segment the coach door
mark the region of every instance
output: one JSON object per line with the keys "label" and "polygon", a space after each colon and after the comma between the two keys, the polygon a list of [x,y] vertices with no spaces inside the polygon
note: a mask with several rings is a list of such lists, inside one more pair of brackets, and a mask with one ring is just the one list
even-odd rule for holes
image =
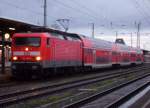
{"label": "coach door", "polygon": [[97,50],[93,49],[93,64],[96,64],[96,51]]}

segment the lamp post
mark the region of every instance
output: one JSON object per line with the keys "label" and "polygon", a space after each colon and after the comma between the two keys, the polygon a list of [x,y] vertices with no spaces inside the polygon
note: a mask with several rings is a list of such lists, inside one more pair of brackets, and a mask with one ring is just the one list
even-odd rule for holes
{"label": "lamp post", "polygon": [[131,39],[131,48],[133,43],[132,33],[133,32],[130,33]]}
{"label": "lamp post", "polygon": [[5,74],[5,51],[4,47],[5,41],[5,33],[2,29],[1,35],[2,33],[2,52],[1,59],[2,57],[1,61],[1,65],[2,65],[1,69],[1,73],[4,74]]}
{"label": "lamp post", "polygon": [[2,52],[1,59],[2,57],[1,62],[1,67],[2,65],[1,69],[1,73],[4,74],[5,74],[5,40],[9,40],[10,38],[10,34],[9,33],[5,33],[5,30],[2,30],[1,34],[2,36]]}
{"label": "lamp post", "polygon": [[116,31],[116,40],[118,37],[118,31]]}

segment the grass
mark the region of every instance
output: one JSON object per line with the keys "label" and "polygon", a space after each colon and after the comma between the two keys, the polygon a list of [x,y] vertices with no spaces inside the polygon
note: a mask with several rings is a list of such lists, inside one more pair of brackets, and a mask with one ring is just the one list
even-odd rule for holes
{"label": "grass", "polygon": [[64,93],[60,95],[61,94],[57,94],[50,96],[45,97],[38,99],[34,99],[21,103],[17,104],[19,105],[14,105],[11,107],[9,108],[17,108],[15,107],[20,108],[20,107],[23,108],[29,108],[38,107],[38,106],[46,104],[55,102],[69,96],[73,94],[70,92],[66,92]]}

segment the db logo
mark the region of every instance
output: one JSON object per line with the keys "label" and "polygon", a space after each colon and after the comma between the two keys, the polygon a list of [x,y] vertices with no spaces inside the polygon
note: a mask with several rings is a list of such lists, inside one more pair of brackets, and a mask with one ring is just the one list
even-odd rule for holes
{"label": "db logo", "polygon": [[30,52],[24,52],[24,55],[30,55]]}

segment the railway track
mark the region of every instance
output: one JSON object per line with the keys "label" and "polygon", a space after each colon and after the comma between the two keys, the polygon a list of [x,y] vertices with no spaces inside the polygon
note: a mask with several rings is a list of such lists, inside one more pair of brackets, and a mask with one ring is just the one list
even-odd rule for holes
{"label": "railway track", "polygon": [[[13,79],[9,80],[11,81],[1,82],[0,83],[0,88],[9,87],[9,88],[12,87],[22,85],[26,85],[30,84],[31,81],[20,81],[22,82],[16,81]],[[108,69],[110,70],[103,70],[105,71],[101,70],[104,72],[100,72],[100,74],[107,73],[105,72],[111,73],[112,72],[113,74],[113,71],[118,71],[122,70],[120,71],[127,70],[129,69],[130,71],[130,67],[127,67],[119,69],[115,70],[117,69],[113,70]],[[46,79],[46,81],[44,80],[45,81],[41,80],[40,81],[36,79],[34,80],[32,80],[32,82],[38,83],[42,82],[46,82],[50,81],[57,80],[57,77],[56,75],[55,78],[56,76],[55,80],[54,78],[49,80],[50,79]],[[99,74],[98,72],[92,73],[94,72],[88,72],[89,76],[92,74],[96,74],[94,73]],[[146,67],[146,65],[142,65],[142,67],[140,64],[140,68],[145,67]],[[138,67],[136,66],[137,67],[132,67],[133,69]],[[84,73],[82,74],[79,76],[84,75]],[[62,75],[61,79],[63,77]],[[78,77],[77,75],[76,77]],[[60,79],[59,77],[58,79]]]}
{"label": "railway track", "polygon": [[[150,78],[150,73],[147,74],[139,77],[132,80],[119,85],[113,87],[115,87],[110,88],[102,92],[97,93],[88,97],[87,97],[81,100],[77,101],[68,105],[65,105],[63,108],[74,108],[75,107],[75,108],[82,107],[84,108],[85,107],[85,108],[90,108],[90,107],[98,107],[99,106],[100,107],[100,106],[105,108],[118,108],[120,105],[122,105],[123,103],[130,99],[131,97],[140,92],[139,92],[144,89],[148,86],[150,85],[150,81],[146,82],[139,87],[138,87],[133,90],[129,92],[125,96],[120,96],[120,98],[116,100],[110,99],[110,97],[113,98],[113,96],[115,96],[114,94],[112,94],[113,95],[112,97],[111,96],[108,96],[110,94],[111,95],[111,93],[113,93],[113,92],[132,84],[132,83],[135,83],[141,80],[146,78]],[[109,97],[109,99],[108,100],[111,100],[111,102],[104,102],[105,99],[103,99],[103,101],[96,101],[100,103],[93,102],[93,101],[98,100],[100,98],[104,97],[105,98],[105,96],[108,96],[107,98]],[[100,105],[101,104],[101,102],[104,102],[104,103],[111,103],[107,105]],[[99,104],[97,106],[92,104]],[[124,91],[125,92],[125,91]],[[92,103],[93,102],[93,103]],[[91,103],[91,104],[90,103]],[[103,104],[103,103],[102,103]]]}
{"label": "railway track", "polygon": [[[10,68],[6,67],[5,70],[5,74],[2,74],[0,73],[0,85],[5,83],[9,83],[11,79],[11,77]],[[0,72],[1,72],[1,66],[0,68]]]}
{"label": "railway track", "polygon": [[[20,81],[16,81],[13,79],[10,80],[5,82],[0,82],[0,88],[9,87],[9,88],[12,87],[22,85],[26,85],[30,84],[31,81],[24,81],[18,82]],[[35,79],[34,82],[36,83],[45,82],[45,80],[43,82],[41,79],[40,81]],[[49,82],[47,81],[57,80],[57,78],[55,75],[56,78],[54,80],[54,78],[49,80],[47,79],[46,81]],[[110,74],[110,70],[106,70],[102,72],[101,73],[109,72]],[[126,68],[122,68],[122,70],[124,70],[130,69],[130,67],[128,68],[127,66],[127,69]],[[116,69],[118,70],[113,70],[116,71],[120,71],[120,69]],[[145,65],[141,66],[139,67],[145,67]],[[133,69],[136,68],[138,67],[133,67]],[[89,75],[90,75],[90,71],[89,73],[88,71]],[[93,75],[94,73],[91,72]],[[112,70],[111,69],[111,71],[112,71]],[[84,74],[84,73],[83,72],[83,74]],[[81,73],[81,75],[82,75],[82,74]],[[63,77],[63,76],[62,75],[62,77]],[[60,79],[60,78],[59,77],[59,79]],[[32,81],[33,83],[33,80]]]}
{"label": "railway track", "polygon": [[[19,82],[20,81],[16,81],[13,79],[9,80],[11,81],[0,83],[0,88],[9,87],[9,88],[12,87],[22,85],[29,85],[31,81],[23,81]],[[102,76],[104,72],[105,75],[106,72],[110,73],[114,73],[114,71],[115,71],[115,74],[117,72],[126,70],[126,71],[130,70],[130,67],[126,67],[128,68],[123,68],[115,70],[108,70],[103,71],[102,69],[103,72],[97,73],[99,72],[91,73],[93,72],[88,72],[89,77],[90,76],[95,74],[96,73],[99,77],[99,73],[100,75],[102,74]],[[50,81],[52,82],[53,80],[57,80],[57,76],[55,79],[49,79],[51,80],[47,79],[46,81],[44,80],[45,81],[41,80],[40,81],[38,80],[32,80],[32,82],[35,82],[32,84],[38,83],[45,82],[43,83]],[[144,65],[141,65],[143,66],[138,67],[141,68],[143,67],[143,68],[148,66]],[[137,67],[132,67],[132,69],[136,69]],[[84,75],[83,78],[85,76],[84,73],[79,76]],[[76,77],[78,77],[77,75]],[[58,79],[60,79],[59,77]],[[69,77],[70,79],[70,76]]]}
{"label": "railway track", "polygon": [[117,77],[124,75],[126,75],[130,73],[135,73],[141,71],[145,69],[146,71],[145,67],[141,67],[143,68],[138,68],[135,70],[127,70],[120,73],[116,72],[108,74],[98,76],[90,78],[87,78],[80,80],[64,83],[57,84],[51,85],[47,85],[43,87],[36,88],[23,91],[18,91],[6,94],[0,95],[0,106],[6,106],[29,99],[42,96],[47,94],[48,95],[55,94],[53,93],[59,92],[65,90],[71,89],[77,87],[85,85],[90,84],[101,81]]}
{"label": "railway track", "polygon": [[14,81],[12,82],[8,82],[2,83],[0,84],[0,88],[8,87],[17,85],[18,83]]}
{"label": "railway track", "polygon": [[123,96],[117,100],[108,105],[106,108],[112,108],[121,106],[121,105],[131,99],[131,97],[135,96],[137,94],[143,90],[150,85],[150,82],[147,82],[142,85],[138,87],[134,90],[133,91],[128,93],[124,96]]}

